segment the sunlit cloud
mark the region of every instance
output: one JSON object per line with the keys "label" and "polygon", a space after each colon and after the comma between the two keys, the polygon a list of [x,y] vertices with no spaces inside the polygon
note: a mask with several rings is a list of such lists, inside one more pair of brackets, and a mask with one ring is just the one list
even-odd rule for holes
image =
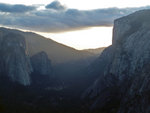
{"label": "sunlit cloud", "polygon": [[[113,25],[113,21],[118,18],[129,14],[142,9],[149,9],[150,7],[149,6],[134,8],[107,8],[91,10],[68,9],[58,1],[55,1],[47,5],[45,5],[45,9],[34,8],[36,7],[34,6],[16,5],[4,4],[0,4],[4,7],[0,7],[0,20],[1,18],[0,24],[6,26],[24,29],[40,32],[45,32],[49,33],[56,32],[60,32],[73,31],[81,29],[87,29],[85,28],[100,26],[100,27],[105,26],[111,26]],[[22,10],[20,10],[21,8],[22,6]]]}
{"label": "sunlit cloud", "polygon": [[53,2],[45,6],[45,8],[49,9],[60,10],[65,10],[66,8],[66,6],[62,5],[61,4],[59,1],[53,1]]}

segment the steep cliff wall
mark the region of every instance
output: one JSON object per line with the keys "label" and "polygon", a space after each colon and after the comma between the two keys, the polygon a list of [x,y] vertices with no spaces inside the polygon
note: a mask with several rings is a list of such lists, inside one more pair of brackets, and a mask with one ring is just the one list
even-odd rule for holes
{"label": "steep cliff wall", "polygon": [[[31,84],[33,81],[31,76],[34,72],[34,80],[39,81],[43,81],[45,80],[45,76],[47,76],[47,81],[49,80],[50,82],[50,77],[52,74],[52,69],[51,62],[45,52],[41,52],[35,55],[30,58],[27,50],[30,49],[26,47],[26,42],[24,36],[23,36],[20,34],[14,33],[14,32],[9,30],[4,32],[0,30],[0,76],[4,76],[9,78],[11,81],[19,83],[26,86],[27,85],[31,85]],[[40,79],[39,77],[38,79],[38,75],[41,75]]]}
{"label": "steep cliff wall", "polygon": [[48,76],[52,75],[52,73],[51,60],[50,60],[45,52],[41,52],[31,57],[31,63],[33,67],[34,72],[39,74],[42,75],[50,75]]}
{"label": "steep cliff wall", "polygon": [[30,85],[30,75],[32,71],[32,67],[30,63],[30,59],[27,54],[26,51],[26,45],[24,37],[18,34],[12,33],[4,34],[0,33],[0,67],[1,75],[6,75],[11,78],[11,80],[15,82],[19,82],[21,84],[26,85]]}
{"label": "steep cliff wall", "polygon": [[[150,24],[150,10],[141,10],[143,11],[136,12],[128,16],[115,20],[114,25],[113,44],[102,53],[98,60],[97,64],[94,64],[102,71],[98,71],[99,77],[96,81],[87,91],[84,96],[85,97],[91,98],[92,101],[91,108],[102,109],[107,106],[108,107],[110,102],[112,104],[110,109],[109,112],[113,112],[114,109],[117,109],[116,112],[121,113],[149,113],[150,111],[149,107],[150,103],[148,100],[149,100],[150,96],[149,97],[150,87],[150,71],[149,73],[150,67],[150,32],[149,28]],[[119,101],[116,108],[116,106],[114,106],[115,102],[115,101]],[[111,52],[109,51],[111,48]]]}

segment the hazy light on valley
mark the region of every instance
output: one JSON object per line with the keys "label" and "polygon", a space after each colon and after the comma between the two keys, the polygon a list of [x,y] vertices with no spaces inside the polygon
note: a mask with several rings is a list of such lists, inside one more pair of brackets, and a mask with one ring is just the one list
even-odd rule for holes
{"label": "hazy light on valley", "polygon": [[67,32],[61,33],[39,33],[44,36],[52,39],[58,42],[69,46],[80,50],[82,49],[93,48],[105,47],[111,45],[112,41],[112,27],[92,27],[92,28],[76,31]]}

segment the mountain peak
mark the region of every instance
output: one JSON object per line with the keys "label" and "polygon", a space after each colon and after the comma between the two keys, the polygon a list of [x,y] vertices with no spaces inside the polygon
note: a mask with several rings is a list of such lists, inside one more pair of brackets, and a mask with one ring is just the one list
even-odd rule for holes
{"label": "mountain peak", "polygon": [[140,29],[149,29],[150,27],[150,10],[141,10],[139,11],[138,11],[134,13],[129,15],[115,20],[114,22],[113,37],[113,43],[115,43],[119,41],[124,39],[124,38],[129,36]]}

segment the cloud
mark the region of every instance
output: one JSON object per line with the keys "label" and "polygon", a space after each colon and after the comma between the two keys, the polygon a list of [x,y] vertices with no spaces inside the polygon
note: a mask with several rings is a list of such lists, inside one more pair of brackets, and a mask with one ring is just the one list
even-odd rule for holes
{"label": "cloud", "polygon": [[12,5],[8,4],[0,3],[0,12],[4,12],[15,13],[22,13],[34,10],[37,9],[33,6],[28,6],[19,4],[17,5]]}
{"label": "cloud", "polygon": [[58,1],[53,1],[53,2],[49,4],[46,6],[44,7],[48,9],[61,10],[65,10],[67,8],[65,6],[61,5],[62,4]]}
{"label": "cloud", "polygon": [[[35,10],[28,13],[13,13],[13,12],[8,14],[6,13],[0,13],[0,24],[4,26],[6,26],[24,29],[29,30],[37,31],[42,32],[60,32],[77,30],[86,28],[90,27],[101,26],[111,26],[113,25],[113,21],[118,18],[129,14],[142,9],[146,9],[150,8],[148,5],[147,7],[131,8],[121,8],[123,9],[115,8],[110,8],[91,10],[79,10],[75,9],[57,10],[53,10],[46,8],[48,9],[40,10]],[[52,1],[51,5],[53,3]]]}

